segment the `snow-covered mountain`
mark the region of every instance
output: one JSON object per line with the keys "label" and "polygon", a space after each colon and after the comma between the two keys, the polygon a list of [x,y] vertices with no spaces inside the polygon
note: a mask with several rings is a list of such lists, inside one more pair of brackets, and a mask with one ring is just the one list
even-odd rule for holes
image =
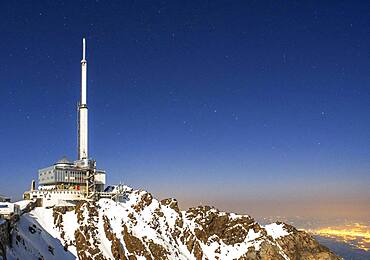
{"label": "snow-covered mountain", "polygon": [[273,223],[262,227],[251,216],[221,212],[214,208],[201,206],[184,211],[180,211],[176,200],[170,199],[159,201],[153,198],[151,194],[145,191],[128,189],[124,202],[117,202],[107,199],[102,199],[96,202],[81,202],[75,207],[57,207],[51,208],[37,207],[28,213],[23,214],[12,232],[12,246],[7,249],[7,259],[150,259],[339,259],[325,247],[316,242],[310,235],[284,223]]}

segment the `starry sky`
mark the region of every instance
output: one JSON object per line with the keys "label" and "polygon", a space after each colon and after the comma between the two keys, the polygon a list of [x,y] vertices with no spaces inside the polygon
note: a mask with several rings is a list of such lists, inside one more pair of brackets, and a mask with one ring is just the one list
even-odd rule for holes
{"label": "starry sky", "polygon": [[125,183],[135,188],[147,189],[159,198],[176,197],[183,208],[207,203],[224,210],[260,216],[276,215],[289,216],[302,215],[316,217],[369,217],[370,207],[370,5],[368,1],[304,1],[300,3],[291,1],[0,1],[0,115],[1,173],[0,192],[18,199],[29,186],[32,178],[36,178],[37,169],[50,165],[62,157],[76,159],[76,104],[79,98],[81,47],[82,36],[87,38],[89,127],[90,155],[98,161],[98,167],[106,170],[108,183]]}

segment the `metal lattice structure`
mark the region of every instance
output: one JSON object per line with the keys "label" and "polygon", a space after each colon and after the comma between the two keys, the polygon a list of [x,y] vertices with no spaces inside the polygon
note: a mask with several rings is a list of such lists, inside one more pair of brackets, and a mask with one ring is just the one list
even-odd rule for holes
{"label": "metal lattice structure", "polygon": [[89,199],[95,199],[96,188],[95,181],[95,169],[90,169],[86,171],[86,198]]}

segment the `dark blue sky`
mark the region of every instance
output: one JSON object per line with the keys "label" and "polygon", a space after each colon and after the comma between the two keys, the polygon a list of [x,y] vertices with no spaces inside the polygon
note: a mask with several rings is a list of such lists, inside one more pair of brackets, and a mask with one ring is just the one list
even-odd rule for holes
{"label": "dark blue sky", "polygon": [[322,208],[330,209],[332,215],[368,216],[370,201],[370,116],[370,4],[366,1],[349,1],[297,3],[289,1],[16,1],[1,1],[0,6],[0,115],[1,173],[0,192],[16,197],[29,187],[30,180],[36,177],[37,169],[49,165],[64,155],[76,159],[76,103],[79,99],[81,44],[83,35],[87,38],[89,125],[90,129],[90,154],[107,173],[109,183],[122,182],[151,191],[157,196],[176,196],[184,207],[200,203],[212,204],[220,208],[258,215],[275,214],[303,214],[324,215]]}

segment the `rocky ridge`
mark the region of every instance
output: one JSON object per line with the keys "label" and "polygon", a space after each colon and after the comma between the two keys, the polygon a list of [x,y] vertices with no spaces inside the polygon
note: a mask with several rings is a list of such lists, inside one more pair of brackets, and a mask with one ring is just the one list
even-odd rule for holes
{"label": "rocky ridge", "polygon": [[30,212],[23,215],[14,229],[12,236],[13,246],[7,250],[7,259],[151,259],[293,259],[340,259],[325,247],[321,245],[308,234],[284,223],[273,223],[269,225],[262,226],[249,216],[222,212],[214,208],[203,206],[192,208],[186,211],[180,211],[176,199],[155,200],[151,194],[145,191],[128,189],[124,202],[117,202],[107,199],[102,199],[96,202],[83,201],[75,207],[36,208]]}

